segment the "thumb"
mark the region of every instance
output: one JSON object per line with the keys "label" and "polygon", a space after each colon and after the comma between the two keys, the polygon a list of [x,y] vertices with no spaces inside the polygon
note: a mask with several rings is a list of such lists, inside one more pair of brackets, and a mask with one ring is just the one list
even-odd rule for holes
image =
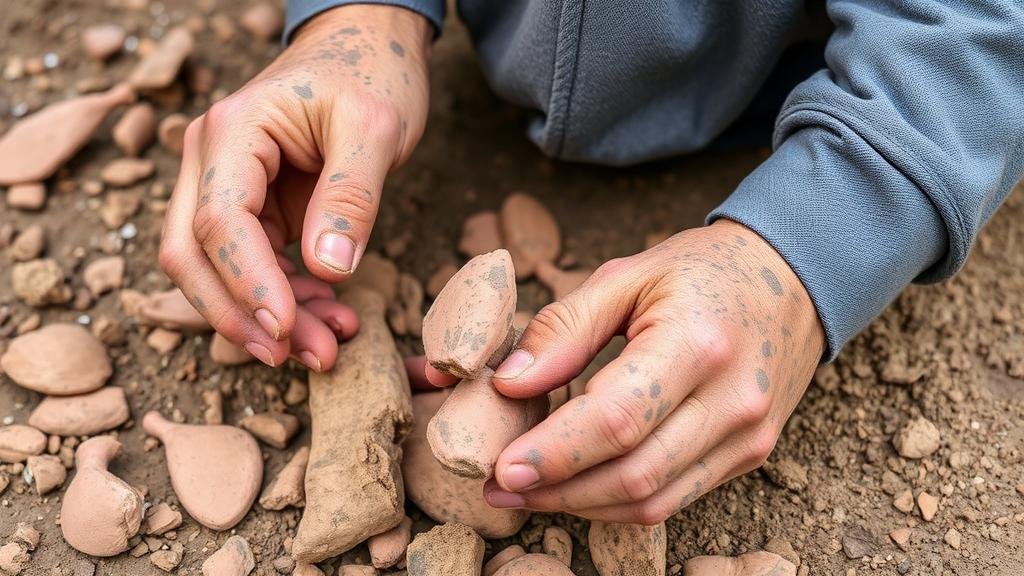
{"label": "thumb", "polygon": [[632,303],[636,301],[635,289],[624,261],[616,260],[607,263],[590,276],[581,286],[562,299],[546,306],[532,319],[515,348],[496,370],[492,381],[500,393],[511,398],[527,398],[537,396],[564,385],[580,374],[615,334],[619,333],[632,311]]}
{"label": "thumb", "polygon": [[340,131],[343,137],[326,140],[324,168],[313,190],[303,222],[302,245],[303,261],[312,275],[327,282],[336,283],[347,278],[355,271],[366,248],[377,213],[384,179],[394,162],[397,154],[396,137],[378,128],[359,129],[367,124],[356,119]]}

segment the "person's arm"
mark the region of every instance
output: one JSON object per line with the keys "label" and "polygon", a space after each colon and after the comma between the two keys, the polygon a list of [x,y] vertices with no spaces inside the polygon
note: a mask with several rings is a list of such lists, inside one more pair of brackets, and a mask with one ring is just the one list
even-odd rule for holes
{"label": "person's arm", "polygon": [[963,263],[980,228],[999,205],[1024,170],[1024,6],[1003,0],[967,2],[836,0],[828,3],[828,12],[836,27],[825,54],[829,66],[798,86],[789,97],[777,121],[774,154],[742,183],[730,198],[709,216],[709,222],[723,217],[746,224],[774,246],[795,271],[813,298],[827,335],[829,359],[913,280],[928,282],[949,278]]}
{"label": "person's arm", "polygon": [[295,32],[304,24],[313,17],[329,9],[350,4],[374,4],[401,7],[417,13],[424,17],[433,25],[435,38],[440,32],[445,15],[445,0],[288,0],[286,19],[283,37],[285,43],[290,43]]}

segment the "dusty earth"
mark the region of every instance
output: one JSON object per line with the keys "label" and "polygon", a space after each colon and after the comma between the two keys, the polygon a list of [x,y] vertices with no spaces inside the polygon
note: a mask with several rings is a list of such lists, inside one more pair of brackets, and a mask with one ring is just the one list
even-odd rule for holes
{"label": "dusty earth", "polygon": [[[910,288],[829,366],[823,367],[780,440],[768,466],[715,491],[669,520],[668,574],[678,574],[685,558],[707,553],[735,555],[750,550],[791,546],[804,574],[941,574],[1005,576],[1024,573],[1024,225],[1024,190],[1017,190],[986,228],[963,273],[943,285]],[[454,249],[461,220],[475,210],[497,207],[507,192],[525,190],[541,198],[561,222],[567,252],[585,266],[642,250],[645,233],[696,226],[758,161],[765,151],[692,157],[624,171],[554,163],[542,158],[523,136],[526,116],[494,98],[477,70],[466,34],[452,22],[434,51],[431,125],[411,162],[389,179],[373,239],[377,249],[397,237],[395,262],[424,281],[444,261],[458,262]],[[78,33],[87,24],[117,22],[139,38],[158,37],[168,25],[197,17],[204,23],[237,19],[247,3],[234,1],[20,0],[0,9],[0,65],[57,55],[54,69],[0,82],[0,130],[7,130],[17,115],[73,94],[79,81],[122,78],[137,58],[123,53],[105,67],[82,57]],[[0,304],[12,314],[0,328],[2,350],[16,325],[38,313],[44,323],[110,316],[126,326],[127,343],[109,350],[117,365],[112,383],[126,389],[135,419],[151,408],[190,422],[202,422],[201,390],[219,388],[226,392],[225,421],[235,423],[249,411],[263,411],[292,378],[306,378],[295,365],[276,371],[254,365],[224,369],[208,359],[208,337],[191,337],[164,358],[144,343],[145,332],[125,315],[114,292],[82,311],[62,307],[34,310],[14,298],[10,278],[10,256],[0,253]],[[139,234],[119,247],[98,215],[103,198],[88,197],[79,184],[96,177],[105,162],[119,155],[108,135],[111,124],[50,183],[46,209],[35,214],[0,206],[0,224],[22,229],[36,222],[46,227],[49,253],[80,288],[82,264],[118,249],[128,262],[128,286],[144,292],[170,287],[155,263],[162,213],[177,170],[177,158],[157,145],[144,154],[158,165],[156,177],[129,190],[144,198],[142,210],[131,219]],[[8,465],[0,467],[12,483],[0,496],[0,541],[7,541],[17,522],[31,522],[43,535],[25,574],[80,574],[94,562],[96,574],[159,574],[146,556],[90,559],[65,545],[58,528],[61,490],[40,499]],[[252,40],[242,29],[228,42],[206,30],[193,62],[216,71],[215,97],[235,90],[280,50],[275,44]],[[147,487],[150,501],[176,503],[160,450],[144,451],[145,434],[130,421],[118,434],[126,449],[112,469],[131,483]],[[300,511],[268,512],[256,506],[233,531],[249,540],[258,561],[257,574],[273,574],[272,560],[284,555],[283,542],[295,529]],[[586,549],[586,521],[558,515],[535,515],[518,536],[488,545],[488,556],[511,542],[536,550],[545,525],[564,525],[576,539],[573,567],[577,574],[594,574]],[[893,450],[892,437],[906,422],[923,415],[938,425],[941,449],[921,461],[904,460]],[[178,574],[198,574],[201,562],[231,534],[212,531],[187,518],[174,537],[186,547]],[[0,377],[0,418],[22,424],[41,398]],[[939,496],[939,510],[931,522],[893,507],[894,496],[907,489]],[[308,438],[308,428],[284,451],[262,446],[268,463],[265,483]],[[532,282],[521,285],[521,301],[536,310],[550,298],[543,288]],[[909,544],[902,551],[887,535],[898,527],[913,527]],[[211,102],[208,96],[188,97],[182,111],[196,116]],[[842,547],[860,545],[869,556],[850,560]],[[957,549],[943,539],[952,527],[962,536]],[[431,522],[409,506],[419,532]],[[420,344],[408,338],[400,344],[406,353],[417,352]],[[364,546],[345,557],[368,561]],[[292,408],[309,427],[306,406]],[[320,565],[332,575],[337,559]]]}

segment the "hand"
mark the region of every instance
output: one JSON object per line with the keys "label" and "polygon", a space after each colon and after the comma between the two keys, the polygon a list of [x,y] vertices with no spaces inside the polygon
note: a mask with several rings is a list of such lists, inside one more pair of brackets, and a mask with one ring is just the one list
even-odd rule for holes
{"label": "hand", "polygon": [[807,292],[784,260],[757,234],[735,222],[721,220],[710,226],[686,231],[641,254],[608,262],[568,297],[544,308],[529,325],[516,349],[498,369],[494,382],[499,391],[510,397],[531,397],[559,387],[580,373],[615,333],[624,333],[629,341],[623,352],[587,382],[585,393],[567,402],[542,423],[512,443],[499,457],[494,478],[485,487],[485,498],[494,507],[522,507],[542,511],[565,511],[588,519],[656,525],[718,485],[764,464],[785,422],[805,390],[824,351],[823,329]]}
{"label": "hand", "polygon": [[293,43],[267,69],[234,94],[218,102],[188,127],[180,175],[167,213],[160,253],[160,265],[216,330],[270,366],[279,365],[290,355],[317,372],[334,365],[338,343],[328,323],[298,303],[289,281],[289,268],[282,253],[288,243],[300,239],[304,264],[314,277],[331,284],[345,279],[358,267],[376,216],[384,177],[407,158],[423,132],[427,110],[427,58],[432,30],[425,18],[402,8],[372,5],[346,5],[320,14],[301,29]]}

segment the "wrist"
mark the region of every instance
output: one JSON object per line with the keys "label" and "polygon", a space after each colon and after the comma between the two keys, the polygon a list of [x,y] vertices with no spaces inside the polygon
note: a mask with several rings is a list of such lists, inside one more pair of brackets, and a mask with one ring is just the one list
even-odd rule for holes
{"label": "wrist", "polygon": [[421,14],[399,6],[379,4],[347,4],[321,12],[302,25],[293,35],[292,46],[299,48],[319,45],[333,34],[346,28],[370,27],[399,42],[409,52],[420,61],[425,63],[429,57],[434,26]]}

